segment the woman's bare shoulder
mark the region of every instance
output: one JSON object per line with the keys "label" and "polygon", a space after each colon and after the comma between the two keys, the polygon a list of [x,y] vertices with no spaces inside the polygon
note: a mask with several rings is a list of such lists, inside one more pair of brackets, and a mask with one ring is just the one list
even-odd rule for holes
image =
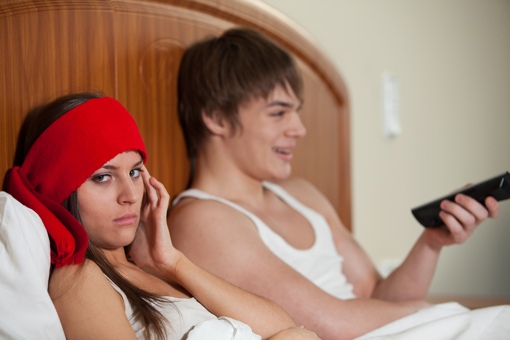
{"label": "woman's bare shoulder", "polygon": [[83,334],[87,334],[86,338],[111,338],[134,339],[135,335],[125,314],[125,306],[122,297],[112,286],[97,264],[88,259],[82,264],[62,267],[54,270],[50,279],[50,294],[65,332],[68,339],[83,338]]}
{"label": "woman's bare shoulder", "polygon": [[94,289],[94,286],[98,288],[108,283],[106,278],[97,264],[87,258],[82,264],[65,266],[54,269],[50,277],[48,290],[52,300],[56,300],[65,295],[70,295],[81,294],[87,291],[87,289]]}

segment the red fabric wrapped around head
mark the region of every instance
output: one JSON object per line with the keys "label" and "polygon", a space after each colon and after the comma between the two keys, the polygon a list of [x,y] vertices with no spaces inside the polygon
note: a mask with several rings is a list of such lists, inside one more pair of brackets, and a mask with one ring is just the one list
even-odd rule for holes
{"label": "red fabric wrapped around head", "polygon": [[117,155],[126,151],[139,151],[145,163],[146,160],[146,150],[139,131],[133,118],[117,100],[107,97],[91,99],[69,111],[52,123],[40,136],[32,146],[22,165],[9,170],[4,181],[4,189],[23,204],[32,209],[40,216],[50,236],[51,250],[51,261],[56,267],[83,262],[88,242],[88,237],[82,225],[61,204],[74,192],[98,169]]}

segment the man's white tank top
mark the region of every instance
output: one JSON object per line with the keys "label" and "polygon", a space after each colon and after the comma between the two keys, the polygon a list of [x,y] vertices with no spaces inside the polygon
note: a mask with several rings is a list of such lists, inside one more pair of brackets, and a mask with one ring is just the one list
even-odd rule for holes
{"label": "man's white tank top", "polygon": [[261,238],[267,247],[277,256],[290,266],[328,293],[340,299],[350,299],[356,297],[353,291],[353,286],[347,280],[342,270],[343,257],[336,250],[329,225],[324,217],[315,211],[301,203],[281,187],[273,183],[263,182],[264,188],[271,191],[285,203],[303,216],[313,228],[315,236],[315,242],[310,248],[302,250],[292,247],[282,237],[276,233],[259,218],[248,210],[230,201],[207,193],[197,189],[189,189],[178,195],[173,204],[177,204],[182,198],[189,197],[212,200],[223,203],[235,209],[249,218],[254,224]]}

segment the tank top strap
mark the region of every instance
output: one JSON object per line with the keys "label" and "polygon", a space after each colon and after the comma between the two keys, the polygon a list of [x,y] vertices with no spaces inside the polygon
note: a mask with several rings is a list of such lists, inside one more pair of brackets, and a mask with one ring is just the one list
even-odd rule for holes
{"label": "tank top strap", "polygon": [[310,208],[302,203],[280,186],[274,183],[263,181],[263,187],[269,190],[284,202],[292,208],[308,218],[316,218],[321,215],[314,210]]}
{"label": "tank top strap", "polygon": [[[324,217],[312,209],[308,207],[296,199],[280,186],[274,183],[263,181],[263,187],[272,192],[285,203],[304,217],[310,224],[314,231],[315,241],[313,245],[305,251],[311,251],[315,249],[328,249],[328,251],[336,251],[333,248],[331,231],[327,222]],[[237,204],[228,200],[205,192],[198,189],[188,189],[177,196],[172,204],[175,205],[183,198],[188,197],[217,201],[229,206],[248,217],[255,225],[261,237],[267,244],[275,243],[278,247],[273,248],[283,247],[290,251],[301,252],[302,250],[297,249],[288,244],[280,235],[276,233],[264,222],[257,216],[251,212]]]}
{"label": "tank top strap", "polygon": [[283,188],[277,184],[265,181],[262,186],[268,190],[269,190],[290,207],[299,213],[308,220],[314,231],[315,237],[316,238],[314,246],[311,248],[326,248],[331,251],[336,251],[332,242],[332,233],[328,223],[324,217],[316,211],[302,203]]}
{"label": "tank top strap", "polygon": [[207,193],[198,189],[188,189],[177,196],[174,200],[172,204],[175,206],[181,200],[186,197],[207,200],[211,200],[223,203],[242,213],[246,215],[251,219],[259,219],[258,217],[246,209],[235,203],[226,199],[216,196]]}

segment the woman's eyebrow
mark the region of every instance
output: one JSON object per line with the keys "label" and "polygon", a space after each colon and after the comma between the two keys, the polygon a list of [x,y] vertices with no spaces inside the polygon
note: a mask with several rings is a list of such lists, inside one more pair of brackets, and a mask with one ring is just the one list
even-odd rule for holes
{"label": "woman's eyebrow", "polygon": [[137,167],[143,164],[143,159],[141,159],[141,160],[136,163],[135,163],[133,167]]}

